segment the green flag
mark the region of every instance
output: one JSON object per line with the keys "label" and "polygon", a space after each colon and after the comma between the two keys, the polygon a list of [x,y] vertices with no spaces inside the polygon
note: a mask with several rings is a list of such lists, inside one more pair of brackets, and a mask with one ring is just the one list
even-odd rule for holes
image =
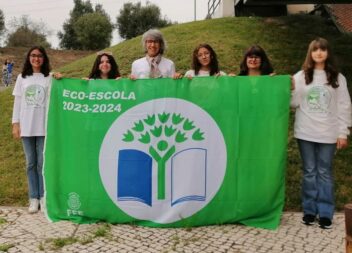
{"label": "green flag", "polygon": [[174,80],[170,79],[130,80],[78,80],[70,79],[54,80],[51,89],[44,162],[45,194],[48,218],[53,221],[66,220],[82,223],[105,221],[113,223],[131,223],[157,227],[176,227],[231,223],[240,223],[251,226],[274,229],[279,225],[284,202],[285,175],[290,89],[290,76],[258,77],[208,77]]}

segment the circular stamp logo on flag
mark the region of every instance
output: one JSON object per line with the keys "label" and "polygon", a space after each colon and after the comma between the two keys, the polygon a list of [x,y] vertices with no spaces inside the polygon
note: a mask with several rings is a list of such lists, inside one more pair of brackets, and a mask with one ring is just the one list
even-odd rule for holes
{"label": "circular stamp logo on flag", "polygon": [[69,197],[67,202],[70,209],[74,210],[78,210],[80,207],[81,206],[80,197],[77,193],[73,192],[71,192],[70,194],[69,192]]}
{"label": "circular stamp logo on flag", "polygon": [[227,155],[225,142],[222,133],[214,119],[204,110],[197,105],[186,100],[173,98],[163,98],[152,100],[139,104],[128,110],[115,120],[106,134],[101,147],[99,157],[99,165],[100,175],[106,191],[112,201],[122,210],[129,215],[137,219],[151,221],[164,224],[174,222],[188,217],[196,213],[207,205],[214,197],[218,191],[224,179],[226,168]]}

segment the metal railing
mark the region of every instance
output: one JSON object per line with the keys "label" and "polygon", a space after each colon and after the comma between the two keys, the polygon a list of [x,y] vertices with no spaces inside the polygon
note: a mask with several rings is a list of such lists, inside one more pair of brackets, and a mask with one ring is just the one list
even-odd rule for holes
{"label": "metal railing", "polygon": [[222,0],[208,0],[208,17],[211,17],[214,13],[219,5],[221,1]]}

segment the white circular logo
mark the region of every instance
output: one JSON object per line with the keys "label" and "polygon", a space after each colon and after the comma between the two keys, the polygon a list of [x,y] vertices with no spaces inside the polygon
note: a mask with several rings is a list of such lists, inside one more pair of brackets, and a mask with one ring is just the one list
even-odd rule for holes
{"label": "white circular logo", "polygon": [[78,194],[74,192],[70,192],[72,193],[69,193],[69,197],[67,202],[70,209],[74,210],[78,210],[79,209],[81,205],[80,198]]}
{"label": "white circular logo", "polygon": [[40,85],[32,85],[28,87],[27,88],[25,92],[25,100],[27,104],[27,105],[36,106],[34,107],[42,106],[44,105],[46,94],[44,87]]}
{"label": "white circular logo", "polygon": [[306,99],[307,105],[309,109],[310,112],[327,113],[328,111],[329,105],[331,101],[331,95],[328,89],[324,86],[314,86],[309,89]]}
{"label": "white circular logo", "polygon": [[101,147],[99,158],[99,165],[100,175],[107,194],[118,207],[129,215],[137,219],[151,221],[164,224],[174,222],[193,215],[207,205],[219,190],[225,176],[227,156],[225,141],[221,132],[216,123],[208,113],[198,106],[185,100],[172,98],[161,98],[142,103],[128,110],[115,120],[106,134]]}

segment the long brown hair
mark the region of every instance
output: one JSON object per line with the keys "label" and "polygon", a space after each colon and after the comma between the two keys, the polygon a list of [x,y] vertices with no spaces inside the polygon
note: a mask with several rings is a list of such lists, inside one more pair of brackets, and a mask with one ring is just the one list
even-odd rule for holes
{"label": "long brown hair", "polygon": [[325,51],[327,50],[327,58],[325,62],[324,70],[326,74],[328,82],[327,84],[333,86],[331,87],[336,88],[339,86],[337,81],[338,77],[338,69],[335,63],[334,57],[333,56],[332,51],[327,40],[323,38],[315,38],[309,45],[306,57],[302,67],[303,72],[304,70],[306,84],[309,85],[313,80],[313,76],[315,67],[315,63],[313,59],[312,58],[312,52],[313,52],[318,49]]}
{"label": "long brown hair", "polygon": [[202,66],[201,65],[198,59],[198,51],[202,48],[203,48],[207,49],[210,53],[210,58],[209,69],[210,67],[209,75],[212,76],[220,72],[219,66],[216,53],[210,45],[205,43],[203,44],[199,44],[194,50],[192,56],[192,69],[194,69],[195,75],[199,75],[198,74]]}

